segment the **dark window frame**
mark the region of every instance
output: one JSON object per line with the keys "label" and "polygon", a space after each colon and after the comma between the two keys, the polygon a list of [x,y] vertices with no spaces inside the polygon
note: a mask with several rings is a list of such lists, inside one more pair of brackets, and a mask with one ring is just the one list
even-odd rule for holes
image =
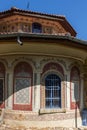
{"label": "dark window frame", "polygon": [[42,25],[40,23],[36,23],[36,22],[32,24],[32,33],[42,33]]}

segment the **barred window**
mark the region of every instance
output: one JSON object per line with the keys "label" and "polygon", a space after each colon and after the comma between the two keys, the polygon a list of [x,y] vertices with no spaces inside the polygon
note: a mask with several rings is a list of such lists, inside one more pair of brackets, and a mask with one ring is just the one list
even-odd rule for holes
{"label": "barred window", "polygon": [[46,77],[45,82],[45,104],[46,108],[61,108],[61,79],[55,74],[50,74]]}

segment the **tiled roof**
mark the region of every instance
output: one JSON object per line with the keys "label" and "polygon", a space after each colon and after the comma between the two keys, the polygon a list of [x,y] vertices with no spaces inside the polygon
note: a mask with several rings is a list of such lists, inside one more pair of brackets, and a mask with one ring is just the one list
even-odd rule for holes
{"label": "tiled roof", "polygon": [[54,20],[56,20],[66,29],[67,33],[69,29],[73,36],[76,36],[77,33],[76,32],[70,24],[65,17],[66,16],[59,15],[45,14],[47,13],[34,12],[29,10],[25,10],[19,9],[15,7],[10,8],[12,9],[6,11],[0,12],[0,19],[3,19],[1,18],[6,17],[16,14],[24,16],[31,16],[45,19]]}
{"label": "tiled roof", "polygon": [[1,12],[0,13],[1,17],[3,14],[11,13],[15,12],[15,13],[19,12],[20,13],[33,14],[41,16],[46,16],[44,17],[48,16],[46,17],[58,18],[65,19],[65,16],[61,15],[57,15],[49,14],[45,13],[35,12],[28,10],[24,10],[16,8],[17,7],[13,7],[9,10],[8,10]]}

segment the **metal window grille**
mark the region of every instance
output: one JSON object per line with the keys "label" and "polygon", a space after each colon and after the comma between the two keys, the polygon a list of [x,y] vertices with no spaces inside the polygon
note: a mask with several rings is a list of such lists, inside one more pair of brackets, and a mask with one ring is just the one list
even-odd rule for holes
{"label": "metal window grille", "polygon": [[45,98],[46,108],[61,108],[61,81],[59,77],[55,74],[51,74],[47,76],[45,80],[45,95],[46,97]]}

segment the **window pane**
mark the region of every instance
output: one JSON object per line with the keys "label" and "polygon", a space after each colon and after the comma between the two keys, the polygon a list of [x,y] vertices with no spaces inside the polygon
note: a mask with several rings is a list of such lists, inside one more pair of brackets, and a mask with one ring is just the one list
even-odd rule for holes
{"label": "window pane", "polygon": [[61,106],[61,82],[60,78],[56,75],[55,74],[51,74],[47,76],[45,80],[45,84],[46,88],[45,87],[45,92],[46,100],[45,98],[46,102],[46,108],[60,108]]}
{"label": "window pane", "polygon": [[41,33],[42,32],[42,28],[40,24],[38,23],[33,23],[32,26],[32,32],[35,33]]}

